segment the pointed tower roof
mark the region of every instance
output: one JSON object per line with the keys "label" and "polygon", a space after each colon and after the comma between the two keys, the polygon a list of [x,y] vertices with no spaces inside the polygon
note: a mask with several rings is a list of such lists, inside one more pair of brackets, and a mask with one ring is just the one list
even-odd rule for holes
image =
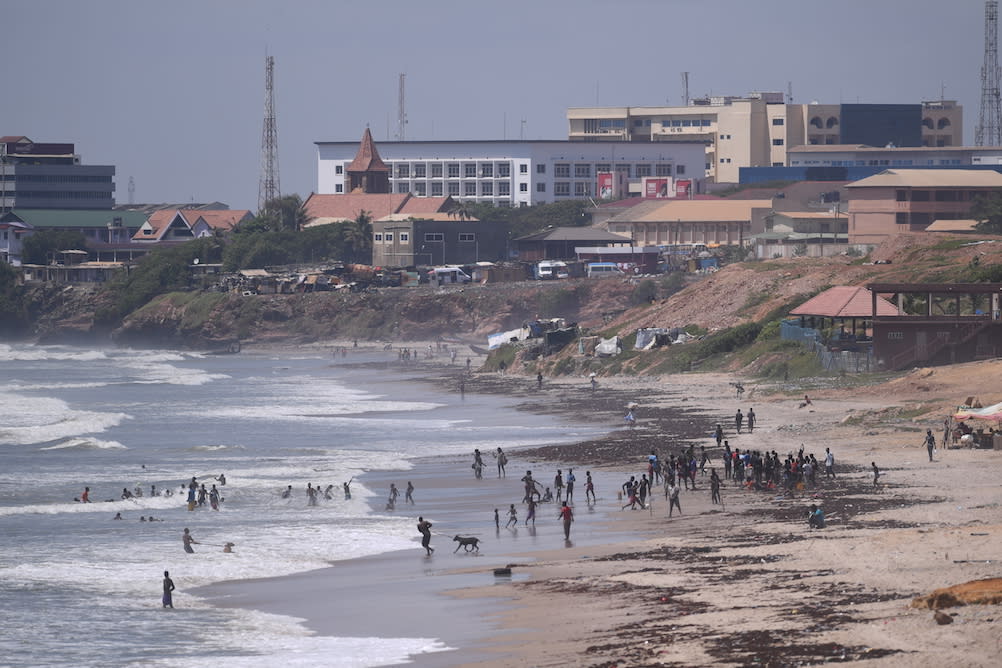
{"label": "pointed tower roof", "polygon": [[351,172],[371,172],[376,171],[389,172],[389,169],[381,159],[378,153],[369,128],[367,127],[364,132],[360,145],[359,151],[353,161],[347,166],[346,171]]}

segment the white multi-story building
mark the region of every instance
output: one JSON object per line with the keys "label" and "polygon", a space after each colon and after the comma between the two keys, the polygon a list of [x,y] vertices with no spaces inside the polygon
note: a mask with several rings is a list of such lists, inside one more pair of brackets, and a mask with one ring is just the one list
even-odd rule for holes
{"label": "white multi-story building", "polygon": [[[391,192],[433,197],[450,196],[455,199],[491,203],[498,206],[524,206],[597,196],[599,173],[619,173],[638,189],[644,177],[662,177],[677,182],[688,181],[687,192],[700,192],[703,179],[705,152],[703,143],[698,141],[648,143],[612,142],[591,143],[560,140],[484,140],[480,141],[431,141],[379,142],[379,154],[388,168]],[[316,142],[318,153],[318,194],[341,194],[346,192],[346,169],[360,149],[357,141]]]}

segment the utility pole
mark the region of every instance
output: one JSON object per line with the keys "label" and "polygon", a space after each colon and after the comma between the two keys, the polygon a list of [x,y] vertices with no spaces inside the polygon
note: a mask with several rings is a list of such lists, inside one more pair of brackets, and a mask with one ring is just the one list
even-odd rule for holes
{"label": "utility pole", "polygon": [[397,140],[402,142],[406,140],[406,126],[407,122],[405,104],[405,73],[399,74],[398,99]]}
{"label": "utility pole", "polygon": [[273,74],[274,66],[274,58],[266,55],[265,66],[265,101],[261,148],[261,171],[259,183],[258,209],[260,214],[265,211],[266,206],[280,197],[280,186],[278,156],[278,141],[274,102]]}
{"label": "utility pole", "polygon": [[979,146],[997,146],[1002,144],[1002,99],[1000,99],[1000,72],[998,58],[998,0],[987,0],[985,4],[985,26],[984,61],[981,70],[981,102],[979,120],[976,130],[975,144]]}

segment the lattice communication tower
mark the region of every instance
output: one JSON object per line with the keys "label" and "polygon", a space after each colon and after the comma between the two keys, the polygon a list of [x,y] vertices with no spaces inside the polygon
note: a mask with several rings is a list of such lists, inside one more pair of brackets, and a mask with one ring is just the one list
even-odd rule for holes
{"label": "lattice communication tower", "polygon": [[278,156],[278,141],[274,102],[273,76],[274,72],[274,60],[273,56],[267,56],[265,67],[265,104],[262,134],[261,155],[262,159],[259,186],[258,208],[259,212],[264,212],[267,204],[276,200],[280,197],[280,186]]}
{"label": "lattice communication tower", "polygon": [[979,120],[976,130],[975,144],[979,146],[1002,146],[1002,98],[1000,98],[1000,72],[998,58],[998,0],[987,0],[985,4],[985,42],[984,61],[981,71],[981,100]]}

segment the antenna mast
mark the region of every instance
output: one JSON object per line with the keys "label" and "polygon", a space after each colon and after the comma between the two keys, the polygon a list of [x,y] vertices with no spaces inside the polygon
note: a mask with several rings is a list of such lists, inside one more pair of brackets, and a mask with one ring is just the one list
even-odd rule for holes
{"label": "antenna mast", "polygon": [[406,74],[402,73],[399,76],[398,105],[398,113],[397,126],[398,124],[397,137],[398,141],[405,141],[405,133],[407,121],[405,107],[405,80]]}
{"label": "antenna mast", "polygon": [[280,187],[278,157],[278,143],[274,101],[273,75],[274,65],[274,58],[266,55],[265,70],[265,102],[261,152],[261,172],[259,184],[258,209],[259,213],[265,211],[267,205],[280,197]]}
{"label": "antenna mast", "polygon": [[985,4],[985,32],[984,63],[981,70],[981,102],[979,120],[976,130],[975,144],[979,146],[997,146],[1002,144],[1002,100],[1000,100],[1000,72],[998,58],[998,0],[987,0]]}
{"label": "antenna mast", "polygon": [[683,105],[687,107],[689,104],[689,72],[681,72],[682,79],[683,93]]}

